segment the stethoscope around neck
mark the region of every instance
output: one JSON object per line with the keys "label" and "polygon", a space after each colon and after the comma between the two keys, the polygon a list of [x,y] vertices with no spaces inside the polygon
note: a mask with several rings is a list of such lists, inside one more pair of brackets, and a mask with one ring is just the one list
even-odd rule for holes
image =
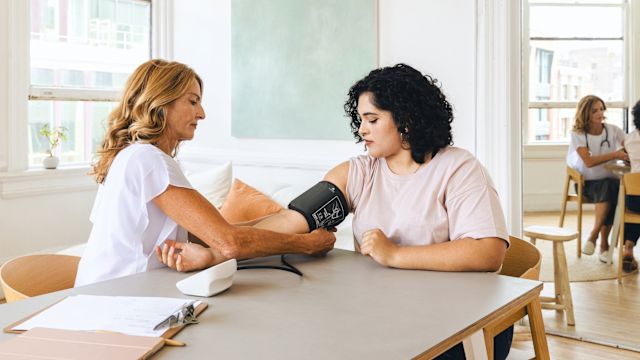
{"label": "stethoscope around neck", "polygon": [[[608,130],[605,123],[603,126],[605,134],[605,139],[601,141],[600,146],[601,149],[604,144],[606,144],[607,145],[609,149],[611,149],[611,145],[608,139]],[[586,130],[585,133],[585,140],[588,152],[591,156],[591,151],[590,151],[588,139],[588,134]]]}

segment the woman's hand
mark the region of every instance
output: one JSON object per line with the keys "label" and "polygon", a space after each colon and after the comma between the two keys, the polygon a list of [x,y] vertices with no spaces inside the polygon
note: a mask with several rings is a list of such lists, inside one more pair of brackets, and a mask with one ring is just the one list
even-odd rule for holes
{"label": "woman's hand", "polygon": [[615,158],[627,162],[629,161],[629,157],[627,152],[623,149],[622,149],[615,151]]}
{"label": "woman's hand", "polygon": [[335,228],[328,229],[322,228],[318,228],[307,234],[302,234],[301,236],[307,244],[307,250],[304,252],[309,255],[323,255],[333,249],[336,239],[334,232],[336,231]]}
{"label": "woman's hand", "polygon": [[205,248],[198,244],[177,242],[174,240],[166,240],[162,247],[156,246],[156,255],[161,262],[171,268],[181,272],[185,272],[203,269],[214,265],[226,260],[221,254],[217,253],[212,248]]}
{"label": "woman's hand", "polygon": [[360,244],[360,251],[362,254],[371,256],[374,260],[383,265],[388,266],[393,266],[392,263],[399,247],[388,238],[381,230],[376,228],[366,231],[362,236]]}

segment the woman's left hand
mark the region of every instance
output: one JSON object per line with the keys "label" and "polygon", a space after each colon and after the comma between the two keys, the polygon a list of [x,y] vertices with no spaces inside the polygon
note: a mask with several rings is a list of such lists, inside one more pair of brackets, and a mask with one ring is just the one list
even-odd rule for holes
{"label": "woman's left hand", "polygon": [[361,239],[360,246],[360,251],[362,254],[370,256],[379,263],[386,266],[392,266],[393,259],[396,254],[399,247],[389,239],[381,230],[376,228],[364,232]]}
{"label": "woman's left hand", "polygon": [[205,248],[198,244],[177,242],[174,240],[166,240],[162,247],[156,246],[156,255],[161,262],[171,268],[181,272],[186,272],[196,270],[200,270],[216,264],[224,260],[221,255],[215,253],[209,248]]}

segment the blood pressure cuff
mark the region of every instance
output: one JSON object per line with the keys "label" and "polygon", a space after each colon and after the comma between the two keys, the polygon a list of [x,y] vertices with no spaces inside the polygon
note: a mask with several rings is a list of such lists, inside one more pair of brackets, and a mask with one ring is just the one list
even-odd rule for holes
{"label": "blood pressure cuff", "polygon": [[309,226],[310,231],[314,230],[321,227],[327,228],[336,226],[342,222],[346,217],[348,212],[348,205],[345,197],[339,188],[335,185],[327,181],[322,181],[312,187],[289,203],[288,208],[298,212],[304,216]]}

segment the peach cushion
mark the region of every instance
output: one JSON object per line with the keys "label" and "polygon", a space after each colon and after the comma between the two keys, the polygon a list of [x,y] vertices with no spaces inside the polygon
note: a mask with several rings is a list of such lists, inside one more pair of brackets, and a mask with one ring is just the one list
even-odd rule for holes
{"label": "peach cushion", "polygon": [[230,223],[235,223],[253,220],[271,214],[275,213],[283,209],[281,205],[263,193],[248,185],[238,179],[235,179],[220,211],[223,217]]}

